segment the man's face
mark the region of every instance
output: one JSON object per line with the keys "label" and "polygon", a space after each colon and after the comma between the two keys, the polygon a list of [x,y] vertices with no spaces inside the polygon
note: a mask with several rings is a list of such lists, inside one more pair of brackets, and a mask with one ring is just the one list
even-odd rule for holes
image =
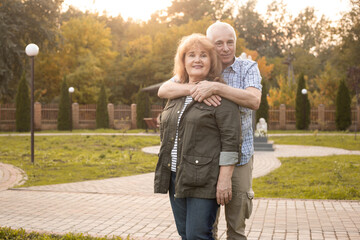
{"label": "man's face", "polygon": [[215,47],[215,48],[221,59],[223,65],[223,69],[224,69],[229,66],[233,63],[235,54],[236,46],[235,38],[232,31],[228,29],[225,27],[218,27],[212,30],[212,34],[210,36],[210,40],[214,43]]}

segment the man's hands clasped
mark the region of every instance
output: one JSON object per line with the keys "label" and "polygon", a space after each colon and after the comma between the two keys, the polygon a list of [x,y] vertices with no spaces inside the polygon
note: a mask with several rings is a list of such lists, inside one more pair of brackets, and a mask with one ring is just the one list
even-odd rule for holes
{"label": "man's hands clasped", "polygon": [[199,102],[203,102],[209,106],[213,106],[216,107],[220,105],[221,103],[221,97],[218,95],[214,94],[215,89],[216,85],[212,82],[211,82],[204,80],[195,85],[190,91],[191,96],[194,100]]}

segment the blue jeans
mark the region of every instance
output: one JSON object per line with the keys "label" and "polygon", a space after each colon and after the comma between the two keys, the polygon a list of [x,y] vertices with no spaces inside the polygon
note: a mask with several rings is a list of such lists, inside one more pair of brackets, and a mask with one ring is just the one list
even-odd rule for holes
{"label": "blue jeans", "polygon": [[170,201],[177,229],[179,234],[183,240],[198,240],[202,239],[207,240],[214,240],[212,233],[213,225],[215,221],[218,208],[219,207],[215,199],[189,198],[174,198],[175,190],[175,183],[176,173],[172,172],[171,175],[171,182],[169,192]]}

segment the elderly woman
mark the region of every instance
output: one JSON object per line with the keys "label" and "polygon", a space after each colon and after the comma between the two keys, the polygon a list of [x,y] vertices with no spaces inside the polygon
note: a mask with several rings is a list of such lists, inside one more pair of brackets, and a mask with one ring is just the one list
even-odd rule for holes
{"label": "elderly woman", "polygon": [[[155,193],[169,193],[170,201],[178,232],[182,239],[213,239],[212,230],[219,204],[223,204],[231,199],[231,188],[227,193],[219,192],[217,186],[222,178],[231,181],[233,166],[238,162],[241,146],[240,113],[237,105],[223,98],[222,104],[216,108],[193,100],[191,96],[174,99],[169,100],[161,115],[160,131],[161,145],[158,162],[156,167],[154,189]],[[213,44],[202,34],[193,34],[183,38],[179,45],[175,58],[174,72],[181,83],[197,84],[201,80],[220,81],[222,66]]]}

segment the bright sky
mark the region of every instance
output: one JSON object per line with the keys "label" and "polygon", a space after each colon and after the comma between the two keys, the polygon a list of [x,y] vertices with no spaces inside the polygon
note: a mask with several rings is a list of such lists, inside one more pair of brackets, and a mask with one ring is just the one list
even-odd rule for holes
{"label": "bright sky", "polygon": [[[141,20],[145,21],[150,19],[152,12],[153,14],[156,10],[165,9],[171,5],[171,0],[65,0],[63,6],[65,11],[68,5],[72,5],[81,10],[88,10],[94,12],[96,11],[100,13],[106,11],[108,15],[115,16],[119,14],[125,19],[132,18],[136,20]],[[283,0],[291,14],[295,16],[307,6],[314,7],[318,16],[323,14],[332,20],[336,20],[340,19],[342,11],[349,11],[350,7],[349,0]],[[259,0],[256,8],[260,14],[266,13],[267,6],[274,0]],[[247,0],[238,0],[239,4],[241,5]]]}

